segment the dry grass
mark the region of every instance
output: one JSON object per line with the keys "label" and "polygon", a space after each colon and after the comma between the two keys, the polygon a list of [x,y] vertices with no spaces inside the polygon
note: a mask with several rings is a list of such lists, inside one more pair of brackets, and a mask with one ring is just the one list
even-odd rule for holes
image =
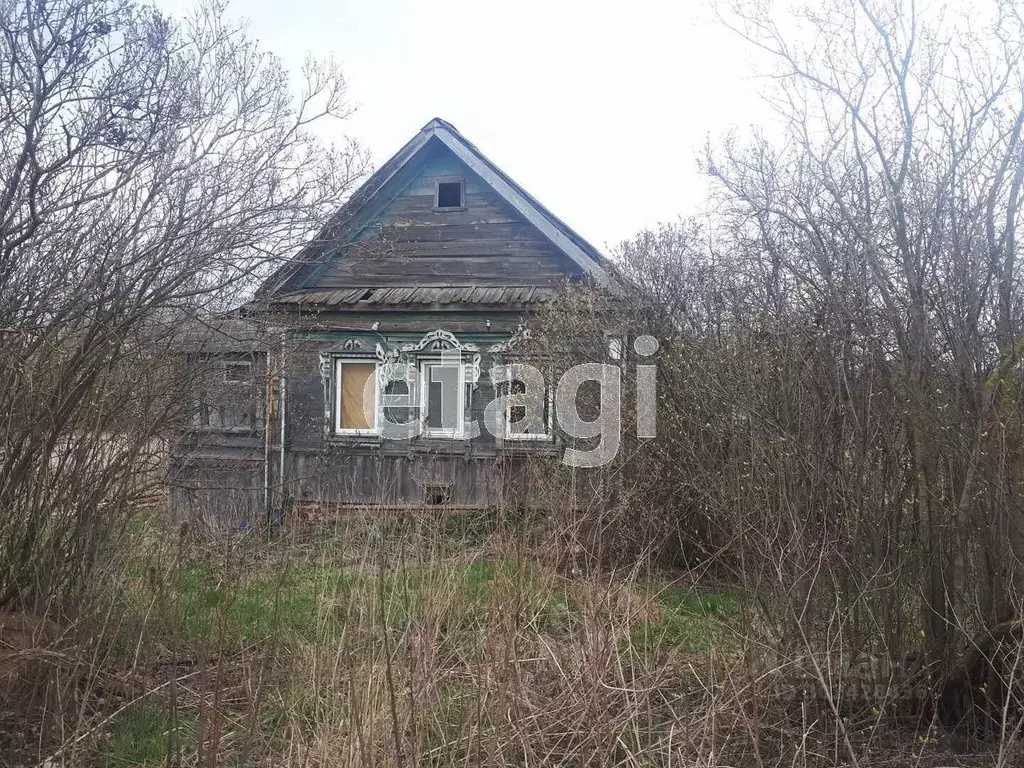
{"label": "dry grass", "polygon": [[[836,730],[805,702],[773,700],[764,673],[751,669],[742,599],[728,592],[702,594],[634,573],[567,579],[532,555],[536,550],[527,532],[503,530],[480,533],[434,520],[295,532],[268,540],[255,535],[233,540],[162,534],[151,525],[133,532],[131,554],[111,570],[106,607],[58,675],[43,663],[21,679],[38,691],[32,706],[7,714],[5,726],[29,738],[7,737],[4,749],[11,765],[205,765],[343,766],[392,765],[842,765]],[[877,728],[863,742],[865,764],[939,765],[949,745]]]}

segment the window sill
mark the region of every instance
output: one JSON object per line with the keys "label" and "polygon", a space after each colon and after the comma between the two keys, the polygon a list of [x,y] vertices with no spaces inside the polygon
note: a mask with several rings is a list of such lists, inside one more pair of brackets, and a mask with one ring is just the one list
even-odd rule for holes
{"label": "window sill", "polygon": [[332,432],[326,437],[330,441],[335,441],[344,443],[357,442],[382,443],[392,444],[407,443],[411,445],[427,444],[432,445],[439,445],[456,444],[460,446],[473,441],[466,435],[455,436],[427,435],[418,435],[411,438],[400,438],[388,437],[377,432],[369,433],[342,433]]}
{"label": "window sill", "polygon": [[188,426],[181,430],[183,433],[190,434],[217,435],[247,436],[252,437],[258,437],[262,435],[262,430],[246,427],[220,427],[198,426]]}
{"label": "window sill", "polygon": [[355,433],[330,433],[327,438],[328,442],[333,444],[348,445],[378,445],[384,442],[381,435],[374,433],[367,433],[363,434]]}
{"label": "window sill", "polygon": [[556,454],[560,451],[558,445],[555,440],[547,439],[514,439],[510,440],[506,439],[497,444],[497,450],[501,453],[507,455],[519,455]]}
{"label": "window sill", "polygon": [[465,446],[471,444],[472,440],[465,436],[454,437],[442,436],[430,436],[420,435],[413,439],[408,441],[411,446],[416,447],[448,447],[457,448],[461,451]]}
{"label": "window sill", "polygon": [[464,438],[417,437],[409,440],[399,439],[389,439],[379,435],[344,435],[332,434],[327,437],[326,444],[329,448],[357,450],[384,454],[465,456],[472,451],[472,441]]}

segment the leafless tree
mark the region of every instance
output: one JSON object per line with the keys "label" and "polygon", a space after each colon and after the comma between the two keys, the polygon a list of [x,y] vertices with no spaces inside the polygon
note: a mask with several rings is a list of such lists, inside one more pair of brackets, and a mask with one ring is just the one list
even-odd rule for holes
{"label": "leafless tree", "polygon": [[91,567],[114,521],[148,488],[144,480],[160,436],[187,408],[183,375],[168,353],[181,326],[236,301],[266,270],[269,260],[283,258],[324,221],[365,168],[366,156],[355,144],[326,147],[315,131],[321,123],[350,114],[342,74],[332,62],[306,61],[302,93],[296,98],[281,62],[261,49],[213,3],[177,20],[125,0],[5,0],[0,6],[0,410],[0,606],[40,607],[57,598],[67,605]]}
{"label": "leafless tree", "polygon": [[[920,558],[921,618],[929,661],[950,671],[978,633],[1004,633],[1018,618],[1024,548],[1019,487],[1022,444],[1018,417],[1021,317],[1016,238],[1024,176],[1021,130],[1024,120],[1023,21],[1015,4],[998,3],[963,14],[942,15],[907,4],[841,0],[791,17],[788,30],[765,9],[736,8],[734,27],[776,63],[777,86],[772,93],[786,138],[781,146],[762,141],[744,149],[729,147],[710,164],[732,205],[734,227],[757,238],[769,301],[813,310],[818,337],[834,351],[842,428],[850,437],[837,461],[866,460],[875,439],[898,442],[905,484],[867,514],[898,541],[901,536],[887,522],[897,518],[912,531]],[[863,434],[873,406],[863,378],[881,367],[880,391],[901,409],[880,436]]]}
{"label": "leafless tree", "polygon": [[[840,750],[854,763],[859,751],[845,719],[853,702],[843,671],[879,657],[906,686],[892,684],[871,706],[888,713],[907,706],[925,723],[933,717],[969,736],[1017,736],[1024,707],[1015,661],[1021,655],[1024,539],[1022,384],[1022,303],[1016,241],[1024,179],[1024,20],[1014,3],[995,2],[963,12],[896,2],[832,0],[780,13],[768,3],[738,3],[722,17],[769,63],[767,92],[779,121],[750,142],[727,141],[708,150],[705,161],[716,186],[715,213],[704,228],[685,223],[642,234],[619,250],[623,267],[632,279],[628,325],[663,335],[659,358],[659,436],[613,469],[643,484],[646,514],[670,515],[683,539],[736,575],[751,598],[753,646],[814,679]],[[578,310],[547,318],[559,340],[600,319]]]}

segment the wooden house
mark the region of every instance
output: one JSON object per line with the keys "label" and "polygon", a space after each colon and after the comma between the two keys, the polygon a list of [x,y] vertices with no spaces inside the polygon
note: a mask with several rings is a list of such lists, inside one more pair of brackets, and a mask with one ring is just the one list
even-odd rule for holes
{"label": "wooden house", "polygon": [[[191,429],[178,442],[172,476],[174,506],[194,512],[227,504],[239,520],[259,512],[312,513],[356,507],[491,506],[530,496],[520,471],[527,456],[558,453],[555,412],[546,394],[542,421],[521,429],[512,407],[499,434],[481,427],[488,402],[521,382],[491,383],[487,370],[502,361],[529,324],[530,311],[567,284],[588,281],[614,289],[617,278],[607,259],[497,167],[449,123],[434,118],[374,174],[306,247],[271,276],[244,311],[249,327],[208,351],[194,352],[217,386],[204,393]],[[393,380],[381,375],[402,365],[404,379]],[[392,428],[412,424],[414,434]]]}

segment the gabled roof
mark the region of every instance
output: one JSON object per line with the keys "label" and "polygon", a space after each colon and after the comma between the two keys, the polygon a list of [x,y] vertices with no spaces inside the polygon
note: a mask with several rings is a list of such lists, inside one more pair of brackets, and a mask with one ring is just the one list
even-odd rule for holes
{"label": "gabled roof", "polygon": [[584,273],[600,285],[616,290],[619,283],[612,263],[581,236],[541,204],[492,162],[449,123],[439,118],[434,118],[368,179],[338,211],[312,241],[268,278],[257,293],[256,299],[275,297],[301,271],[333,256],[336,250],[330,246],[346,239],[356,230],[360,212],[371,207],[398,174],[415,160],[434,140],[438,140],[557,248],[580,267]]}

